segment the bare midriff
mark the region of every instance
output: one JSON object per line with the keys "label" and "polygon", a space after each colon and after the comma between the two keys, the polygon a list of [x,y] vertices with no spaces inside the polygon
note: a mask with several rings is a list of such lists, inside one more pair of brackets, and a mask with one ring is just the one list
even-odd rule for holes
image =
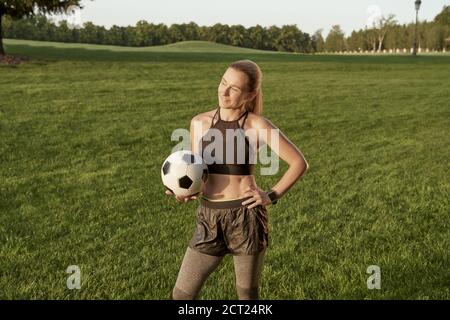
{"label": "bare midriff", "polygon": [[207,182],[204,184],[202,192],[203,196],[209,200],[214,201],[225,201],[239,199],[244,198],[244,194],[247,189],[251,187],[257,187],[255,179],[253,175],[233,175],[213,174],[209,174]]}

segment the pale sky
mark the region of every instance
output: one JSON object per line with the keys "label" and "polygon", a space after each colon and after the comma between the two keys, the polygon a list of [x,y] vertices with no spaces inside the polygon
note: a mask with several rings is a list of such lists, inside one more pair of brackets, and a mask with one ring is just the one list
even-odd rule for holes
{"label": "pale sky", "polygon": [[[164,23],[168,25],[175,23],[188,23],[192,21],[200,25],[210,26],[216,23],[229,24],[240,24],[246,27],[254,26],[258,24],[266,27],[272,25],[296,24],[303,31],[312,34],[319,29],[323,29],[325,36],[333,24],[339,24],[348,36],[354,30],[362,29],[377,16],[382,15],[395,14],[399,23],[411,23],[415,18],[414,0],[315,0],[311,1],[303,0],[172,0],[96,0],[92,1],[83,0],[84,9],[68,18],[79,24],[90,21],[97,25],[103,25],[108,28],[115,24],[120,26],[135,25],[138,20],[145,20],[151,23]],[[450,5],[450,0],[423,0],[419,14],[419,19],[431,21],[441,10],[444,5]]]}

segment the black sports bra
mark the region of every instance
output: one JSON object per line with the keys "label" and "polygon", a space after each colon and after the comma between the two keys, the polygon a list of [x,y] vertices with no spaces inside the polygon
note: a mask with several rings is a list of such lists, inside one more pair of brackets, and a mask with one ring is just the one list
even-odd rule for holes
{"label": "black sports bra", "polygon": [[[238,175],[252,175],[254,170],[254,164],[250,164],[250,154],[253,150],[250,145],[248,137],[246,136],[243,128],[248,115],[248,111],[244,112],[237,120],[231,121],[225,121],[220,118],[220,108],[219,106],[216,112],[212,119],[211,126],[204,135],[201,140],[202,148],[202,156],[207,164],[209,173],[217,174]],[[228,143],[226,133],[226,129],[234,129],[234,158],[232,163],[226,163],[226,147]],[[220,130],[223,138],[222,153],[222,157],[219,155],[215,156],[215,149],[207,147],[213,142],[215,138],[211,133],[212,128]],[[242,152],[242,143],[238,143],[239,140],[236,135],[243,134],[245,138],[245,159],[242,159],[242,155],[238,154],[238,152]],[[213,121],[218,114],[218,120],[214,125]],[[241,127],[238,121],[244,117]],[[214,163],[210,164],[214,160]]]}

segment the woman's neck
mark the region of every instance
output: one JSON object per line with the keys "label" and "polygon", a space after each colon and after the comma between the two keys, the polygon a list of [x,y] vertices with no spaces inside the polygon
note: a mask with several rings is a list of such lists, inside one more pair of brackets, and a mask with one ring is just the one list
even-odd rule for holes
{"label": "woman's neck", "polygon": [[227,109],[220,107],[220,116],[222,120],[227,121],[233,121],[238,119],[245,111],[245,107],[243,105],[241,108],[237,109]]}

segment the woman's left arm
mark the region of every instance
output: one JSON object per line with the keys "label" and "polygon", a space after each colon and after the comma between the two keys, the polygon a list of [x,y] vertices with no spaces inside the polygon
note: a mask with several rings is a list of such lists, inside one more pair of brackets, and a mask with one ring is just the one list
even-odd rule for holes
{"label": "woman's left arm", "polygon": [[[266,144],[283,160],[289,165],[288,169],[276,185],[271,188],[276,194],[277,199],[283,196],[307,170],[309,166],[306,160],[300,150],[274,125],[267,119],[263,117],[259,117],[255,122],[254,126],[258,132],[262,129],[266,130],[265,134],[261,134],[262,142]],[[267,205],[271,203],[271,201],[266,192],[258,188],[259,189],[248,189],[245,196],[253,196],[253,198],[243,202],[243,205],[251,204],[248,208],[250,209],[260,204]],[[272,141],[272,137],[271,130],[275,130],[278,130],[278,134],[273,135],[279,141]],[[276,143],[278,143],[278,153],[276,150]]]}

